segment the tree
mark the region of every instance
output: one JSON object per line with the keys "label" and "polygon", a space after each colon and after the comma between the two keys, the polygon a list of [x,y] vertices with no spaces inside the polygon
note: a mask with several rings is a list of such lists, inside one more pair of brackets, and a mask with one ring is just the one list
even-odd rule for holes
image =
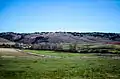
{"label": "tree", "polygon": [[69,50],[72,52],[77,52],[77,42],[70,44],[69,45]]}

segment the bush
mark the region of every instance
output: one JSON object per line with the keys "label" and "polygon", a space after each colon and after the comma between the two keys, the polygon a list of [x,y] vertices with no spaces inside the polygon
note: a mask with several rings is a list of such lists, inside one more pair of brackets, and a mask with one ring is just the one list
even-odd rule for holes
{"label": "bush", "polygon": [[89,49],[82,49],[77,51],[77,52],[82,53],[111,53],[106,49],[93,49],[87,48]]}

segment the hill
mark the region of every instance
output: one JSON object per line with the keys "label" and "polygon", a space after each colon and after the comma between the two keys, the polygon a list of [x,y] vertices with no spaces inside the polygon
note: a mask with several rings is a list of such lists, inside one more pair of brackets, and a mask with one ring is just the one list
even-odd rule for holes
{"label": "hill", "polygon": [[0,45],[3,44],[5,44],[14,45],[15,43],[8,40],[0,37]]}
{"label": "hill", "polygon": [[0,38],[0,42],[11,42],[9,40],[2,38]]}
{"label": "hill", "polygon": [[73,42],[82,43],[102,43],[115,42],[119,42],[120,40],[120,34],[118,33],[102,33],[98,32],[88,33],[90,32],[86,33],[72,32],[43,32],[27,33],[19,33],[7,32],[3,32],[5,33],[0,33],[0,37],[4,39],[1,39],[1,40],[5,39],[3,40],[8,39],[5,41],[9,40],[13,42],[16,42],[28,44],[32,44],[47,43],[75,43]]}

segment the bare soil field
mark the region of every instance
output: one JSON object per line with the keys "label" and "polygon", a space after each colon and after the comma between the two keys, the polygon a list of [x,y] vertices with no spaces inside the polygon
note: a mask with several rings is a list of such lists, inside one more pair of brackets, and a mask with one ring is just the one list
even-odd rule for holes
{"label": "bare soil field", "polygon": [[23,52],[16,49],[10,48],[0,48],[0,56],[27,56],[27,54],[23,53]]}

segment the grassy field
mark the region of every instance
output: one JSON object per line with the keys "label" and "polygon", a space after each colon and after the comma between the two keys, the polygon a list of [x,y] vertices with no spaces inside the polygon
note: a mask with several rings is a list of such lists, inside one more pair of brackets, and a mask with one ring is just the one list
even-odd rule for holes
{"label": "grassy field", "polygon": [[[45,57],[40,57],[34,56],[30,57],[26,56],[28,57],[18,57],[18,56],[13,58],[5,57],[0,57],[0,79],[120,79],[120,64],[119,59],[113,59],[109,57],[99,57],[94,54],[78,54],[58,52],[51,51],[47,51],[29,50],[24,50],[24,52],[34,53],[37,54],[47,56]],[[2,52],[4,52],[3,50]]]}

